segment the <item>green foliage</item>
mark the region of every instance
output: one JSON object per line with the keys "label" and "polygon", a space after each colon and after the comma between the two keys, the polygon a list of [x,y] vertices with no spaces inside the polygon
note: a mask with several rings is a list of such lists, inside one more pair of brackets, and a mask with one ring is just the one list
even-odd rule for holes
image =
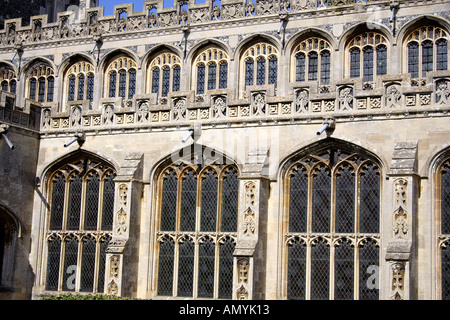
{"label": "green foliage", "polygon": [[46,296],[41,298],[41,300],[135,300],[137,299],[123,297],[119,297],[110,295],[98,294],[85,294],[87,295],[77,294],[65,293],[60,295],[52,296]]}

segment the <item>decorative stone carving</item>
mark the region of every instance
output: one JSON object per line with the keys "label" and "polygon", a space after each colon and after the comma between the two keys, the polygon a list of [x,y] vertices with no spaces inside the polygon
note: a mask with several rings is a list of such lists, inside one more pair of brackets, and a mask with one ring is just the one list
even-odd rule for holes
{"label": "decorative stone carving", "polygon": [[256,188],[256,187],[255,183],[251,182],[248,182],[245,186],[245,207],[247,207],[249,208],[254,206],[255,204],[256,192],[255,194]]}
{"label": "decorative stone carving", "polygon": [[224,118],[226,115],[226,98],[221,96],[217,97],[213,98],[212,113],[213,118]]}
{"label": "decorative stone carving", "polygon": [[127,231],[127,213],[122,209],[121,208],[117,214],[117,216],[116,231],[117,235],[125,235]]}
{"label": "decorative stone carving", "polygon": [[175,101],[173,109],[173,120],[177,121],[182,120],[184,120],[186,117],[187,108],[186,105],[186,100],[184,99],[180,99],[176,101]]}
{"label": "decorative stone carving", "polygon": [[449,85],[449,81],[443,80],[436,82],[436,103],[445,105],[449,103],[450,91]]}
{"label": "decorative stone carving", "polygon": [[113,278],[118,278],[119,276],[120,259],[118,255],[114,255],[110,257],[110,277]]}
{"label": "decorative stone carving", "polygon": [[72,127],[77,127],[81,126],[82,122],[81,123],[82,117],[82,112],[80,107],[78,106],[76,106],[72,108],[71,117],[71,122],[70,122]]}
{"label": "decorative stone carving", "polygon": [[393,293],[391,296],[391,300],[404,300],[404,295],[403,295],[405,284],[405,264],[402,262],[396,262],[392,264],[391,269],[391,278],[392,276],[391,283],[392,283],[391,290]]}
{"label": "decorative stone carving", "polygon": [[244,285],[241,285],[239,289],[237,291],[237,299],[240,300],[248,300],[248,292],[246,288],[245,289]]}
{"label": "decorative stone carving", "polygon": [[253,115],[265,115],[266,97],[264,93],[257,93],[253,95],[252,96],[252,109]]}
{"label": "decorative stone carving", "polygon": [[110,280],[112,281],[108,284],[107,291],[107,292],[109,295],[113,295],[115,296],[117,295],[119,290],[117,285],[115,281],[114,280]]}
{"label": "decorative stone carving", "polygon": [[386,94],[386,106],[387,108],[391,108],[400,106],[401,93],[400,92],[398,88],[398,85],[390,85],[392,86],[387,87]]}
{"label": "decorative stone carving", "polygon": [[244,219],[242,227],[242,234],[245,236],[253,236],[255,233],[256,229],[255,212],[249,208],[244,212]]}
{"label": "decorative stone carving", "polygon": [[345,87],[340,90],[339,97],[339,106],[340,110],[345,111],[351,111],[353,108],[353,89],[349,87]]}
{"label": "decorative stone carving", "polygon": [[296,112],[299,113],[308,112],[309,108],[309,94],[307,90],[298,90],[296,94]]}
{"label": "decorative stone carving", "polygon": [[114,108],[112,105],[108,105],[106,106],[105,106],[102,118],[102,121],[104,125],[113,124],[114,114]]}
{"label": "decorative stone carving", "polygon": [[127,185],[123,184],[122,183],[119,187],[119,203],[121,207],[126,207],[127,205],[127,197],[128,189]]}

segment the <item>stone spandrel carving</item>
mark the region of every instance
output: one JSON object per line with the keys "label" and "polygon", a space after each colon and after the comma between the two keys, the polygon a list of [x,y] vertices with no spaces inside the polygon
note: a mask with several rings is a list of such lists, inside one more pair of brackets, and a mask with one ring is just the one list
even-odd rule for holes
{"label": "stone spandrel carving", "polygon": [[185,99],[179,99],[174,102],[173,113],[173,120],[178,121],[187,119],[186,118],[187,108]]}
{"label": "stone spandrel carving", "polygon": [[296,102],[295,100],[296,106],[296,112],[299,113],[305,113],[309,111],[309,94],[307,90],[298,90],[296,94]]}
{"label": "stone spandrel carving", "polygon": [[436,103],[445,105],[449,104],[450,92],[450,84],[449,86],[450,81],[445,80],[441,80],[441,81],[436,82]]}
{"label": "stone spandrel carving", "polygon": [[339,107],[341,111],[351,111],[353,108],[353,89],[349,87],[345,87],[340,90],[339,97]]}
{"label": "stone spandrel carving", "polygon": [[399,90],[399,86],[397,85],[390,85],[386,90],[386,107],[389,108],[399,107],[400,105],[400,100],[402,96]]}

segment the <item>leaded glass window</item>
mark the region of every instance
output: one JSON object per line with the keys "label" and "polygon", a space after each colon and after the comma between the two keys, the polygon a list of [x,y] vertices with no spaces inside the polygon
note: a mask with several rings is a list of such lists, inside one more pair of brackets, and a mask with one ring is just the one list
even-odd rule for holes
{"label": "leaded glass window", "polygon": [[[48,80],[47,100],[47,102],[53,102],[54,98],[54,85],[55,81],[54,77],[49,77]],[[15,93],[15,89],[14,87],[14,91]]]}
{"label": "leaded glass window", "polygon": [[219,79],[219,89],[225,89],[227,88],[228,76],[228,64],[227,62],[223,62],[220,64]]}
{"label": "leaded glass window", "polygon": [[376,57],[377,64],[376,68],[377,72],[377,75],[383,75],[387,74],[387,49],[385,45],[381,45],[376,48],[377,59]]}
{"label": "leaded glass window", "polygon": [[170,90],[170,70],[168,67],[164,67],[163,69],[162,88],[162,96],[165,97],[167,96]]}
{"label": "leaded glass window", "polygon": [[[195,62],[197,69],[194,79],[197,78],[197,94],[204,94],[205,90],[214,90],[218,88],[221,89],[227,88],[228,68],[228,56],[225,51],[213,46],[208,46],[208,47],[196,55]],[[201,67],[202,65],[208,67]]]}
{"label": "leaded glass window", "polygon": [[216,85],[217,69],[217,65],[214,63],[212,63],[208,65],[208,90],[212,90],[216,89]]}
{"label": "leaded glass window", "polygon": [[3,81],[1,85],[2,89],[2,91],[8,92],[8,81],[4,80],[6,81]]}
{"label": "leaded glass window", "polygon": [[408,73],[410,73],[412,78],[426,77],[427,72],[433,71],[446,70],[449,68],[447,63],[448,59],[448,33],[443,29],[436,26],[425,26],[412,31],[406,38],[405,49],[406,47],[408,58]]}
{"label": "leaded glass window", "polygon": [[149,68],[148,85],[147,90],[153,93],[156,93],[162,97],[167,97],[169,92],[175,92],[180,90],[181,76],[181,61],[179,57],[167,51],[164,51],[150,60]]}
{"label": "leaded glass window", "polygon": [[109,62],[105,73],[110,75],[109,82],[104,86],[108,87],[104,90],[109,93],[109,98],[122,98],[125,100],[131,100],[134,96],[136,89],[136,72],[137,66],[134,60],[124,55],[120,55]]}
{"label": "leaded glass window", "polygon": [[254,61],[252,60],[247,60],[245,64],[245,85],[253,85],[254,83]]}
{"label": "leaded glass window", "polygon": [[[278,50],[273,46],[267,43],[261,42],[248,48],[244,53],[241,62],[241,69],[243,73],[241,77],[241,81],[245,86],[252,85],[260,85],[273,84],[277,87],[278,67]],[[242,90],[245,89],[243,85]]]}
{"label": "leaded glass window", "polygon": [[116,96],[117,77],[117,72],[114,72],[114,71],[110,73],[109,78],[109,97],[111,98]]}
{"label": "leaded glass window", "polygon": [[88,75],[87,95],[87,99],[91,101],[92,102],[94,98],[94,81],[95,79],[93,74],[92,73]]}
{"label": "leaded glass window", "polygon": [[197,68],[197,94],[204,94],[205,90],[205,76],[206,78],[205,71],[205,66],[204,64],[200,64]]}
{"label": "leaded glass window", "polygon": [[291,77],[297,81],[320,81],[318,82],[325,85],[330,83],[331,53],[330,55],[331,46],[326,40],[315,37],[310,37],[300,42],[294,49],[295,65],[295,76]]}
{"label": "leaded glass window", "polygon": [[121,70],[119,73],[119,97],[125,98],[126,94],[127,75],[127,73],[125,70]]}
{"label": "leaded glass window", "polygon": [[352,78],[356,78],[360,76],[360,50],[357,48],[355,48],[350,51],[350,77]]}
{"label": "leaded glass window", "polygon": [[[158,263],[158,295],[167,296],[217,298],[231,298],[233,278],[233,255],[237,234],[237,224],[239,189],[238,171],[234,165],[224,166],[208,165],[202,168],[198,165],[183,165],[172,165],[163,170],[158,180],[158,195],[160,193],[158,239],[159,246]],[[181,236],[174,239],[170,236],[175,232]]]}
{"label": "leaded glass window", "polygon": [[437,207],[440,225],[437,240],[439,250],[440,258],[438,262],[440,266],[440,282],[441,300],[450,300],[450,160],[446,159],[439,167],[437,172],[438,198]]}
{"label": "leaded glass window", "polygon": [[46,79],[42,77],[38,79],[38,102],[42,102],[41,103],[45,101],[46,83]]}
{"label": "leaded glass window", "polygon": [[373,48],[371,47],[365,47],[363,51],[363,80],[364,82],[368,82],[373,81],[374,67],[374,61]]}
{"label": "leaded glass window", "polygon": [[159,91],[160,74],[160,70],[159,68],[155,68],[152,72],[152,88],[151,92],[154,93],[158,93]]}
{"label": "leaded glass window", "polygon": [[271,84],[275,84],[276,87],[277,83],[278,67],[278,59],[275,57],[270,57],[269,60],[269,68],[268,83]]}
{"label": "leaded glass window", "polygon": [[48,231],[46,290],[56,291],[95,292],[104,292],[104,277],[106,253],[106,248],[112,233],[115,184],[113,180],[115,176],[113,169],[104,162],[82,157],[67,163],[56,169],[49,179],[49,197],[50,201]]}
{"label": "leaded glass window", "polygon": [[34,99],[36,99],[37,81],[35,78],[31,78],[29,82],[29,93],[30,99],[36,100]]}
{"label": "leaded glass window", "polygon": [[[286,293],[288,299],[359,299],[363,297],[369,299],[378,299],[377,284],[366,286],[367,281],[373,281],[370,275],[377,271],[379,252],[380,197],[381,181],[379,167],[365,151],[354,147],[323,146],[318,152],[301,153],[292,160],[285,174],[286,219],[285,234],[287,273],[285,278],[287,282]],[[354,291],[358,286],[360,291]],[[363,284],[365,289],[360,288]]]}
{"label": "leaded glass window", "polygon": [[128,98],[129,100],[133,99],[134,96],[136,92],[136,71],[137,70],[131,69],[129,73],[129,77],[128,94]]}
{"label": "leaded glass window", "polygon": [[257,60],[256,83],[257,85],[261,85],[265,84],[266,66],[266,60],[262,58],[261,58]]}
{"label": "leaded glass window", "polygon": [[2,90],[8,92],[8,91],[15,94],[16,92],[17,81],[15,72],[7,66],[3,65],[0,65],[0,81]]}
{"label": "leaded glass window", "polygon": [[[27,76],[28,85],[29,87],[28,98],[35,100],[41,103],[53,102],[54,78],[54,73],[52,68],[42,63],[38,63],[37,65],[32,68],[30,72]],[[17,85],[16,79],[11,79],[9,82],[10,88],[10,92],[15,93]]]}

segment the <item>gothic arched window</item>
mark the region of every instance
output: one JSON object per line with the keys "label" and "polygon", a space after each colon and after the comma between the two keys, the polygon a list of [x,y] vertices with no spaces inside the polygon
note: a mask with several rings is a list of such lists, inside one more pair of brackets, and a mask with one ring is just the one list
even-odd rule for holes
{"label": "gothic arched window", "polygon": [[45,289],[51,291],[98,292],[104,293],[104,270],[106,255],[106,246],[111,238],[114,202],[114,181],[115,173],[112,167],[103,162],[83,157],[57,168],[50,176],[48,186],[48,196],[50,205],[47,232],[47,264]]}
{"label": "gothic arched window", "polygon": [[425,78],[428,71],[439,71],[448,69],[448,33],[439,27],[429,26],[425,26],[417,29],[410,33],[406,38],[405,46],[407,58],[407,69],[413,79],[416,78]]}
{"label": "gothic arched window", "polygon": [[33,68],[29,74],[27,79],[28,87],[28,98],[32,100],[37,101],[41,103],[48,103],[53,102],[54,94],[54,85],[55,83],[54,72],[52,68],[44,64],[40,64]]}
{"label": "gothic arched window", "polygon": [[374,82],[374,75],[383,75],[387,74],[388,60],[387,62],[388,48],[387,46],[388,42],[385,36],[376,32],[365,32],[353,38],[348,44],[347,49],[348,47],[349,63],[350,67],[349,74],[351,78],[358,78],[362,76],[363,82]]}
{"label": "gothic arched window", "polygon": [[[159,223],[157,235],[158,243],[157,294],[161,296],[182,297],[231,298],[232,294],[233,272],[233,253],[235,246],[237,233],[238,200],[239,185],[237,168],[232,165],[223,166],[209,165],[202,168],[197,165],[171,165],[162,171],[157,182],[159,197]],[[178,237],[172,237],[176,233]]]}
{"label": "gothic arched window", "polygon": [[[285,192],[287,208],[287,218],[285,238],[285,247],[287,270],[286,278],[288,299],[379,299],[378,286],[368,286],[368,275],[372,274],[370,268],[379,268],[380,208],[381,174],[379,167],[371,157],[359,152],[330,147],[321,151],[298,157],[291,161],[285,176]],[[355,292],[355,288],[359,288],[359,292]]]}
{"label": "gothic arched window", "polygon": [[223,89],[227,88],[228,74],[228,57],[224,50],[214,47],[209,47],[198,54],[194,60],[195,61],[194,70],[194,77],[197,85],[196,92],[200,95],[205,93],[205,90],[210,90]]}
{"label": "gothic arched window", "polygon": [[292,78],[297,82],[304,81],[318,81],[322,84],[329,84],[330,80],[330,66],[331,46],[328,42],[321,38],[311,37],[299,43],[294,50],[293,61],[295,73]]}
{"label": "gothic arched window", "polygon": [[105,93],[107,93],[109,98],[116,98],[120,97],[126,100],[132,100],[136,91],[136,74],[137,66],[134,60],[125,56],[119,56],[110,62],[106,70],[106,74],[107,76],[105,84]]}
{"label": "gothic arched window", "polygon": [[[170,92],[176,92],[180,90],[181,74],[181,59],[176,55],[169,52],[163,52],[152,59],[149,65],[148,80],[148,92],[155,93],[160,97],[166,98]],[[161,100],[165,103],[167,100]]]}
{"label": "gothic arched window", "polygon": [[438,242],[439,254],[440,258],[437,263],[439,267],[440,284],[439,288],[441,300],[450,300],[450,158],[447,158],[438,168],[436,177],[437,191],[437,210],[439,219]]}
{"label": "gothic arched window", "polygon": [[1,90],[7,92],[13,93],[14,94],[16,93],[17,83],[16,73],[11,69],[5,65],[0,65],[0,80]]}
{"label": "gothic arched window", "polygon": [[245,86],[252,85],[259,85],[272,84],[277,85],[278,69],[278,51],[275,46],[263,42],[255,44],[246,50],[243,55],[241,61],[241,71],[242,69],[241,81]]}
{"label": "gothic arched window", "polygon": [[90,100],[92,103],[94,96],[94,79],[95,75],[94,70],[94,66],[88,62],[84,61],[80,61],[75,63],[69,67],[65,75],[65,80],[67,84],[67,101],[84,100]]}

